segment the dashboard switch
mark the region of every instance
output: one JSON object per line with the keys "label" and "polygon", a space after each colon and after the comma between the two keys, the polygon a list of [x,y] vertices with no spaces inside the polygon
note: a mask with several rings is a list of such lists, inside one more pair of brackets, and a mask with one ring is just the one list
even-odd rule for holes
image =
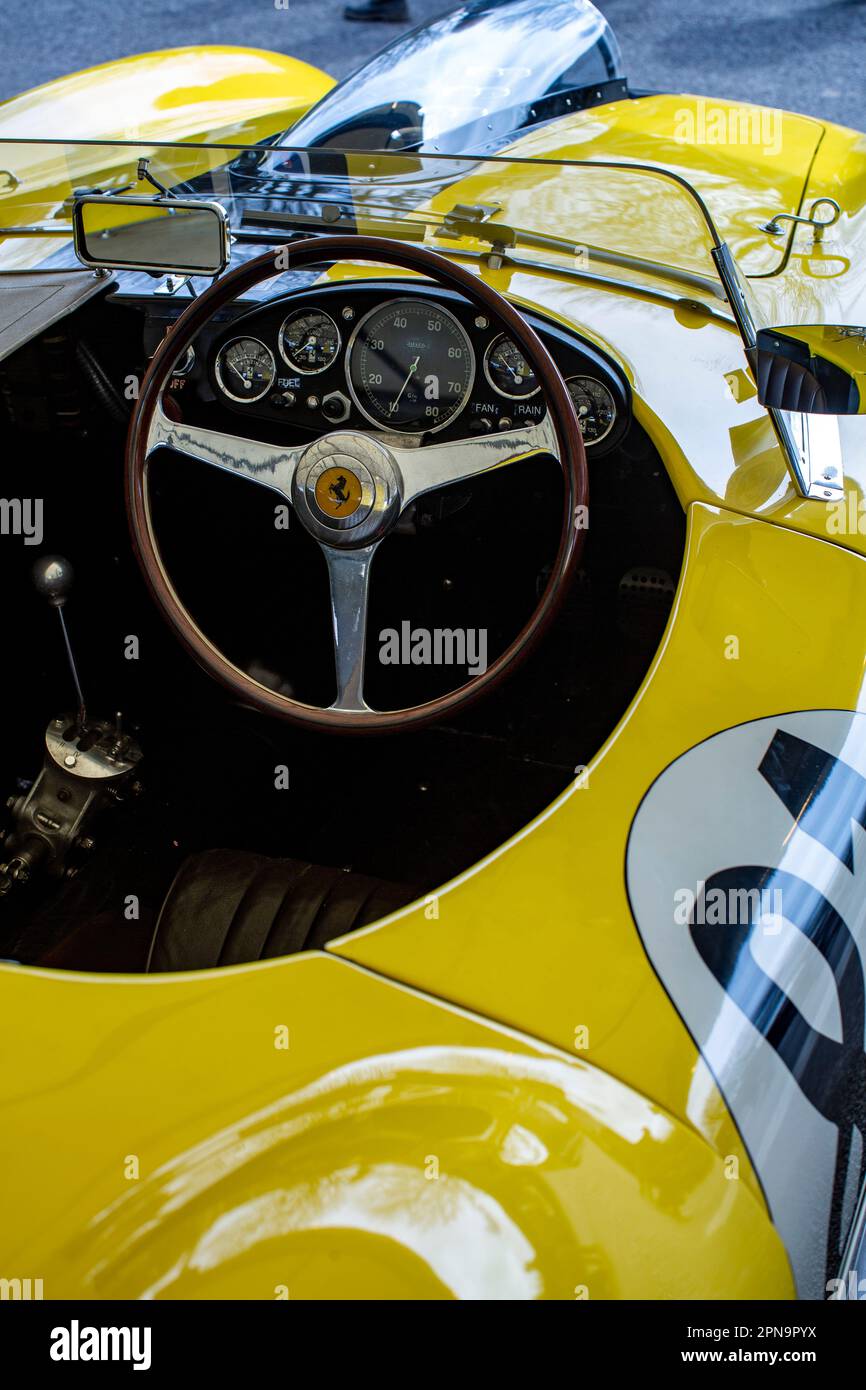
{"label": "dashboard switch", "polygon": [[331,423],[342,423],[348,418],[350,411],[350,403],[346,396],[337,390],[323,397],[322,406],[322,412]]}

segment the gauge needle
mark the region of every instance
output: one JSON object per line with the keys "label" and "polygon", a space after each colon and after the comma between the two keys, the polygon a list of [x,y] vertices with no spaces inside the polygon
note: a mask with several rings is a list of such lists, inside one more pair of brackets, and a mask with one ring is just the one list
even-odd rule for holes
{"label": "gauge needle", "polygon": [[408,385],[410,380],[416,371],[420,360],[420,355],[418,355],[411,364],[409,371],[403,384],[398,393],[389,406],[388,413],[390,415],[394,413],[405,390]]}

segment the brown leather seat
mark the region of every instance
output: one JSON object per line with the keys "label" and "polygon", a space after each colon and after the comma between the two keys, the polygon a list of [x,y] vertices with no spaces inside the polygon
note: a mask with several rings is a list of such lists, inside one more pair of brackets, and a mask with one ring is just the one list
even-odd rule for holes
{"label": "brown leather seat", "polygon": [[322,947],[326,942],[378,919],[418,896],[412,887],[291,859],[277,859],[245,851],[211,850],[187,857],[169,889],[156,924],[147,965],[147,971],[183,971],[238,964]]}

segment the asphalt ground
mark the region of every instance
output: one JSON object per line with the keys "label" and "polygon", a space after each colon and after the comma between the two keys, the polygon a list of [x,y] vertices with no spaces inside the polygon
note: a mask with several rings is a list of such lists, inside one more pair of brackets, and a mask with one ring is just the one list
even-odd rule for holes
{"label": "asphalt ground", "polygon": [[[622,46],[628,78],[633,87],[688,92],[779,106],[863,129],[866,124],[866,0],[740,0],[735,6],[689,0],[603,0],[598,5],[613,25]],[[0,0],[0,99],[74,71],[137,52],[191,44],[230,43],[291,53],[342,77],[403,30],[453,8],[439,0],[410,0],[411,24],[348,24],[338,0],[287,0],[241,0],[34,0]]]}

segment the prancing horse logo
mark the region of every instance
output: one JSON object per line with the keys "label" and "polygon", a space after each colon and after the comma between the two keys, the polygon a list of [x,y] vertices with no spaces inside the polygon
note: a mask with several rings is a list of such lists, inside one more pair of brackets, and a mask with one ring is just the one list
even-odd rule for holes
{"label": "prancing horse logo", "polygon": [[336,519],[351,516],[360,506],[362,499],[362,484],[359,478],[350,468],[333,466],[324,470],[317,479],[315,485],[315,499],[318,509],[324,516]]}
{"label": "prancing horse logo", "polygon": [[329,494],[336,502],[338,506],[342,506],[350,501],[349,495],[345,491],[347,480],[345,476],[341,474],[328,488]]}

